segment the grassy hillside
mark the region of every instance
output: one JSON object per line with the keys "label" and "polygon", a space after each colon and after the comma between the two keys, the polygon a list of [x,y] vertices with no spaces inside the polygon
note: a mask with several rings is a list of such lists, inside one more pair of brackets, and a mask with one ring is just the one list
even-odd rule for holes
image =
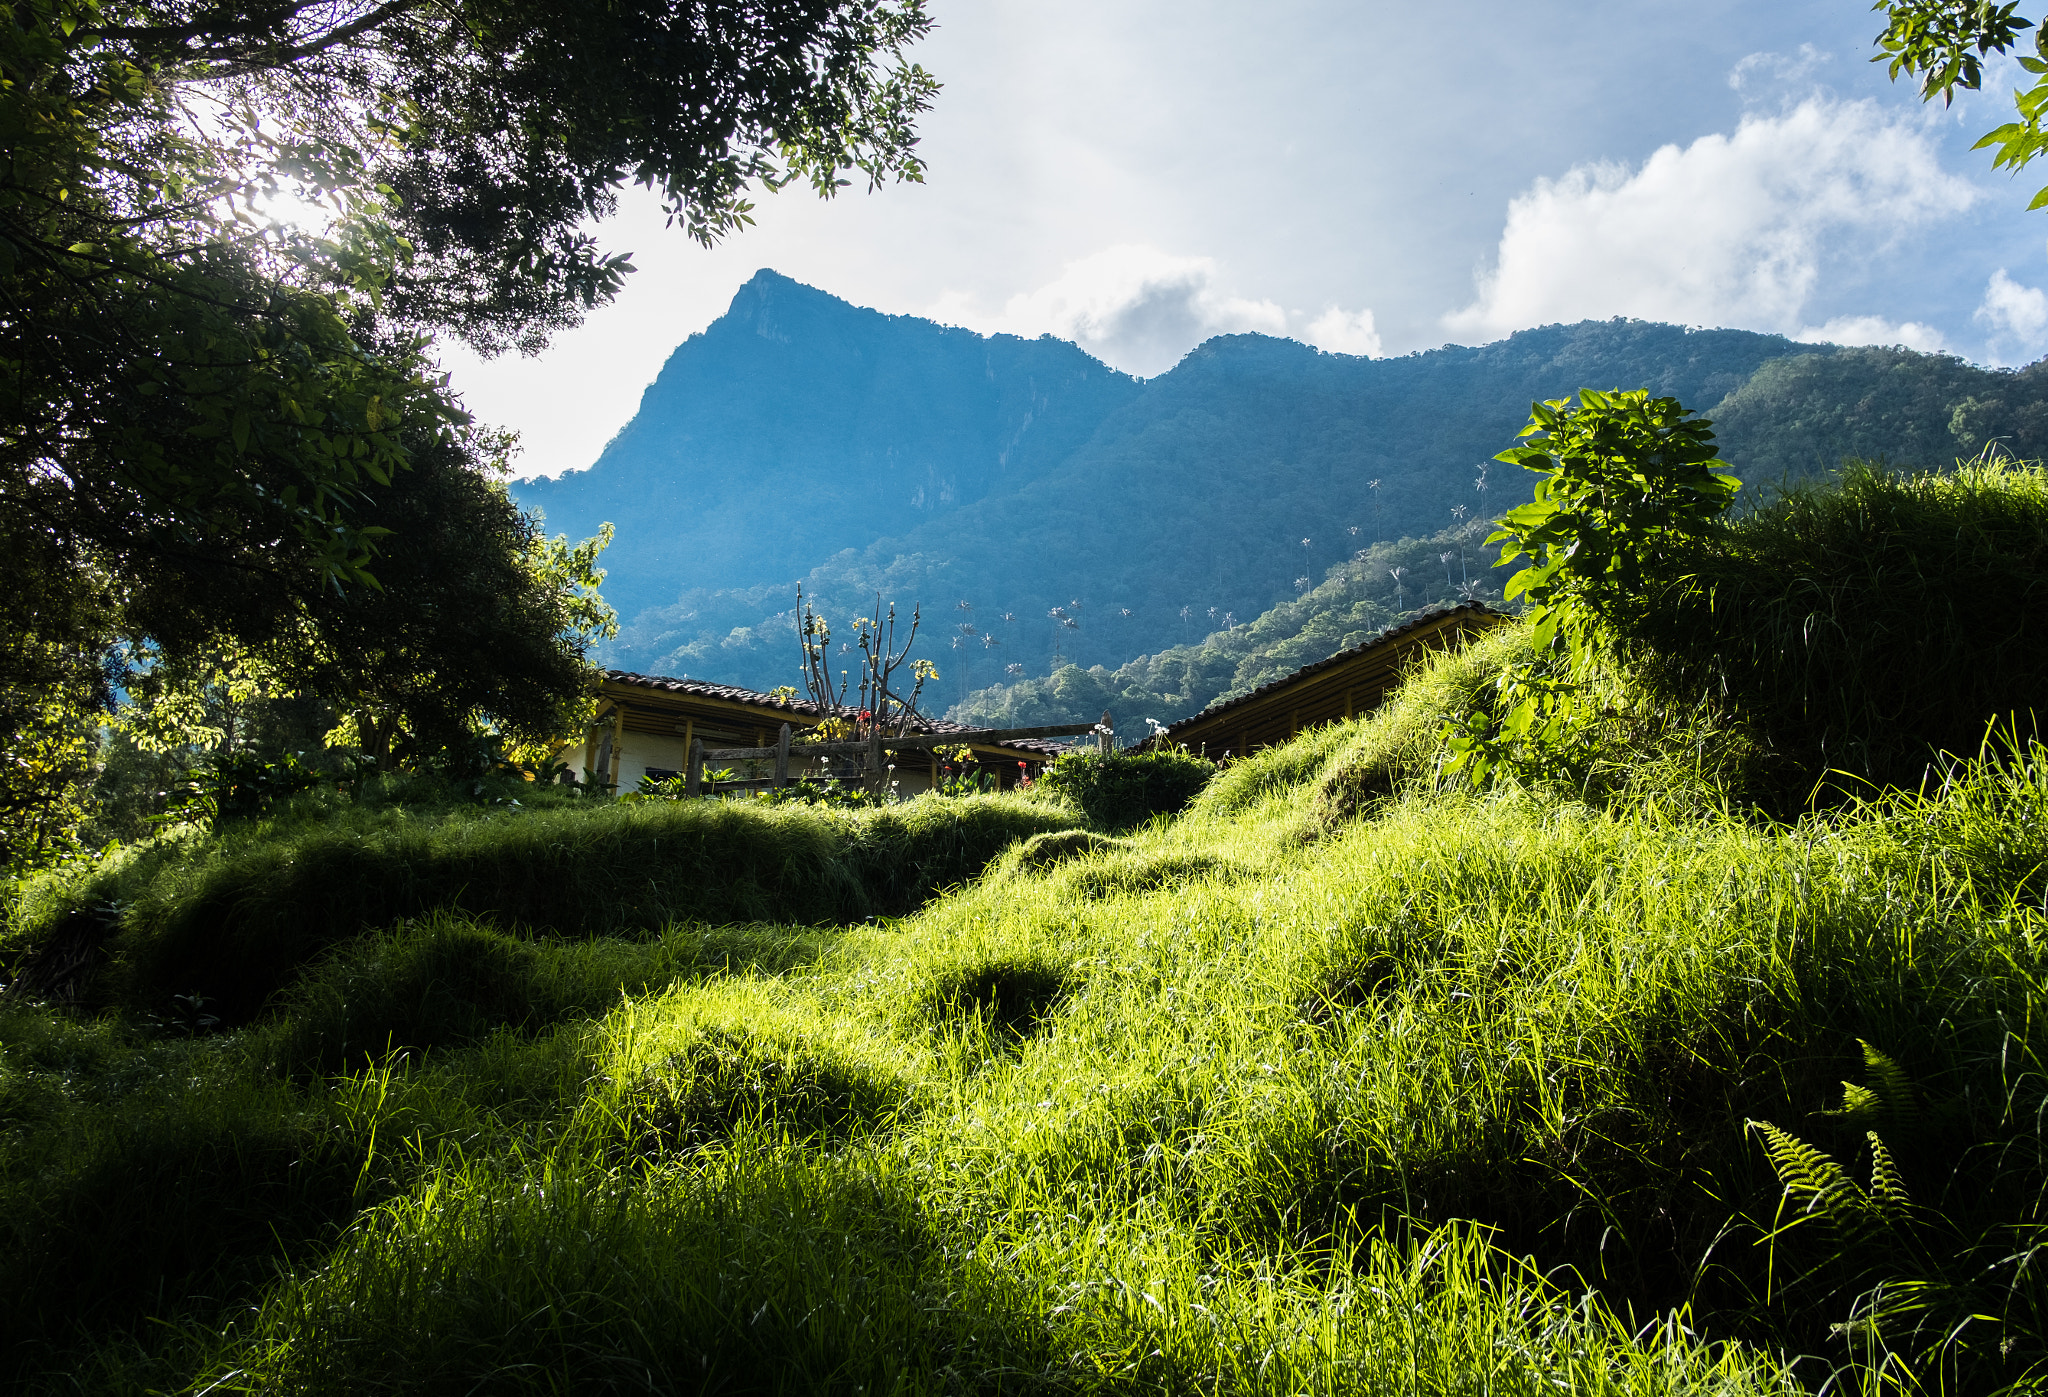
{"label": "grassy hillside", "polygon": [[62,938],[99,945],[106,959],[89,1002],[139,1011],[163,1010],[176,996],[201,997],[227,1022],[245,1022],[313,958],[362,931],[442,908],[559,936],[650,935],[677,918],[720,924],[754,921],[840,923],[907,912],[941,889],[971,878],[1015,840],[1072,826],[1073,816],[1046,806],[972,798],[856,812],[758,802],[607,802],[528,810],[454,802],[440,806],[306,796],[271,819],[229,826],[218,837],[183,835],[133,849],[33,889],[14,917],[13,941],[30,948]]}
{"label": "grassy hillside", "polygon": [[[1959,767],[1944,786],[1775,826],[1719,814],[1706,777],[1474,795],[1434,785],[1434,724],[1482,691],[1522,638],[1510,630],[1439,663],[1388,709],[1227,768],[1186,814],[1113,838],[1040,803],[919,798],[893,815],[909,831],[1004,825],[1022,837],[970,882],[900,918],[800,900],[817,867],[782,863],[786,922],[640,921],[637,873],[599,876],[545,918],[481,913],[513,865],[464,862],[482,829],[531,851],[574,839],[600,865],[644,830],[638,810],[452,818],[437,843],[359,832],[357,860],[298,899],[311,916],[350,881],[451,889],[469,911],[403,912],[313,955],[252,1023],[220,1032],[178,1004],[89,1018],[7,1000],[0,1018],[0,1346],[22,1389],[289,1391],[1785,1392],[1909,1385],[1979,1393],[2048,1372],[2048,1291],[2034,1258],[2045,1220],[2048,752]],[[124,866],[117,913],[138,945],[174,934],[135,909],[173,904],[216,874],[311,846],[284,827]],[[723,805],[681,818],[835,838],[812,814]],[[701,865],[702,907],[743,905],[722,880],[774,878],[729,854]]]}

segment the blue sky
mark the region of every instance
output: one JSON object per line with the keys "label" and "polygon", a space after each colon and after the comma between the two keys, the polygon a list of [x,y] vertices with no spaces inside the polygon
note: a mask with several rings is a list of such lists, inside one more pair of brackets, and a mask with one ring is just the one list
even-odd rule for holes
{"label": "blue sky", "polygon": [[535,359],[485,362],[451,349],[444,362],[479,417],[523,434],[523,474],[589,466],[676,344],[720,314],[739,285],[764,265],[858,303],[991,331],[1060,334],[1133,373],[1158,374],[1207,335],[1247,329],[1292,336],[1337,352],[1386,354],[1495,339],[1529,325],[1619,314],[1855,343],[1913,343],[1988,364],[2026,363],[2048,352],[2048,214],[2023,212],[2048,167],[2010,179],[1969,146],[2009,110],[2016,65],[1994,65],[1983,93],[1931,108],[1868,61],[1879,21],[1860,0],[1524,0],[1520,3],[1239,3],[1235,0],[931,0],[940,30],[914,54],[947,85],[922,127],[928,183],[822,201],[795,189],[759,201],[758,225],[707,252],[666,228],[649,203],[635,198],[600,234],[641,267],[622,297]]}

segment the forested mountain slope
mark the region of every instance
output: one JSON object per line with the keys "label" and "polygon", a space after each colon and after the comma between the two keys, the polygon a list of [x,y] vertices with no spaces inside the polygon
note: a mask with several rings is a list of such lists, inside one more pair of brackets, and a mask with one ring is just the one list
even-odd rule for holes
{"label": "forested mountain slope", "polygon": [[1754,483],[1831,468],[1845,455],[1882,451],[1897,464],[1938,465],[1996,435],[2021,455],[2048,453],[2048,375],[1988,372],[1940,355],[1803,346],[1776,336],[1625,321],[1542,327],[1490,344],[1369,361],[1256,335],[1222,336],[1199,347],[1171,372],[1143,383],[1113,372],[1065,342],[992,337],[864,310],[765,271],[743,288],[727,315],[678,350],[630,423],[591,471],[517,487],[521,501],[547,510],[549,530],[583,536],[607,519],[619,526],[606,590],[627,624],[609,659],[631,668],[768,687],[795,680],[791,605],[799,578],[836,623],[883,595],[926,610],[920,649],[940,662],[946,699],[1074,663],[1115,666],[1290,603],[1361,549],[1383,540],[1425,539],[1528,498],[1524,473],[1485,463],[1515,436],[1533,399],[1567,396],[1582,386],[1645,386],[1714,415],[1725,456]]}
{"label": "forested mountain slope", "polygon": [[1414,612],[1467,597],[1500,600],[1501,578],[1487,571],[1498,550],[1482,546],[1491,526],[1475,519],[1426,539],[1407,539],[1375,545],[1330,570],[1316,586],[1244,623],[1229,613],[1191,617],[1192,639],[1114,666],[1066,664],[1049,674],[1014,679],[969,693],[945,715],[958,722],[992,726],[1036,726],[1092,720],[1107,710],[1126,741],[1146,736],[1146,719],[1169,724],[1362,642]]}
{"label": "forested mountain slope", "polygon": [[743,286],[726,315],[676,348],[637,411],[590,470],[517,484],[519,501],[544,510],[550,530],[584,538],[610,520],[618,532],[607,557],[607,597],[627,617],[693,589],[783,584],[844,549],[860,548],[1036,478],[1075,451],[1107,413],[1140,393],[1140,384],[1063,341],[980,334],[856,307],[765,270]]}
{"label": "forested mountain slope", "polygon": [[1754,486],[1832,469],[1846,457],[1886,461],[1895,466],[1938,467],[1958,456],[1973,456],[1992,442],[2024,460],[2048,456],[2048,361],[2007,373],[1983,370],[1951,357],[1894,348],[1861,348],[1783,358],[1766,363],[1743,385],[1710,409],[1724,451]]}

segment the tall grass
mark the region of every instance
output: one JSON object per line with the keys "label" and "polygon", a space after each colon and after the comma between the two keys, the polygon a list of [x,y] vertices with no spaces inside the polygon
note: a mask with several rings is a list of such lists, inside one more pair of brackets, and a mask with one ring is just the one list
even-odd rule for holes
{"label": "tall grass", "polygon": [[32,891],[17,918],[16,943],[33,948],[76,923],[112,917],[107,967],[98,980],[97,1001],[165,1013],[175,998],[199,996],[215,1016],[244,1023],[314,957],[363,931],[446,906],[499,924],[572,936],[651,934],[675,920],[833,924],[907,912],[941,888],[970,879],[1016,838],[1075,825],[1078,818],[1056,806],[982,797],[915,802],[862,813],[759,802],[694,801],[523,811],[487,808],[340,807],[313,821],[290,809],[275,820],[230,827],[220,838],[166,842]]}
{"label": "tall grass", "polygon": [[1734,522],[1687,557],[1669,559],[1669,578],[1628,615],[1613,617],[1643,675],[1675,700],[1740,714],[1776,754],[1787,808],[1799,808],[1816,781],[1847,772],[1851,791],[1862,781],[1917,787],[1936,751],[1973,752],[1994,719],[2038,731],[2036,710],[2048,681],[2048,466],[2003,461],[1968,464],[1940,473],[1897,474],[1853,464],[1836,483],[1800,485]]}
{"label": "tall grass", "polygon": [[[1999,1389],[2048,1375],[2040,1269],[2048,1095],[2039,1012],[2048,983],[2048,758],[2034,746],[1951,765],[1946,783],[1777,827],[1650,801],[1587,802],[1556,791],[1439,792],[1395,711],[1234,771],[1188,814],[1119,836],[1048,832],[909,916],[818,929],[670,924],[652,939],[552,941],[449,912],[332,949],[253,1027],[186,1043],[135,1022],[77,1023],[22,1009],[0,1023],[0,1175],[18,1252],[43,1259],[0,1273],[0,1305],[21,1385],[250,1391],[1756,1392]],[[1851,1195],[1806,1193],[1749,1123],[1766,1120],[1867,1192],[1875,1131],[1910,1203],[1884,1229],[1855,1228]],[[129,1260],[119,1244],[150,1193],[174,1198],[213,1252]],[[1405,773],[1339,819],[1311,807],[1364,762]],[[189,1139],[186,1192],[131,1179],[151,1140]],[[63,1257],[76,1295],[125,1269],[120,1299],[76,1311],[37,1295]],[[285,1131],[312,1167],[306,1184],[264,1193],[264,1145]],[[204,1141],[249,1142],[245,1173],[222,1169]],[[275,1237],[236,1221],[271,1212]]]}

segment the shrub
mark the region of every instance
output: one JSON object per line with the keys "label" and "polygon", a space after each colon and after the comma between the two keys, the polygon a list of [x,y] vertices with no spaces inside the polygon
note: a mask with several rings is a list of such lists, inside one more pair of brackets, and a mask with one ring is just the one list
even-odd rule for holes
{"label": "shrub", "polygon": [[1646,389],[1605,393],[1582,388],[1576,398],[1533,404],[1531,420],[1519,435],[1528,442],[1495,457],[1538,473],[1533,502],[1506,511],[1488,543],[1502,543],[1500,566],[1527,559],[1505,584],[1504,599],[1526,601],[1536,656],[1502,673],[1498,704],[1456,716],[1445,726],[1450,768],[1479,784],[1499,765],[1523,777],[1554,779],[1588,763],[1590,738],[1603,711],[1594,680],[1608,637],[1605,623],[1613,612],[1638,607],[1647,589],[1666,576],[1671,555],[1716,530],[1740,483],[1719,473],[1709,425],[1671,398],[1651,398]]}
{"label": "shrub", "polygon": [[1880,785],[1918,786],[1935,751],[1974,754],[1993,719],[2014,719],[2020,737],[2040,731],[2034,709],[2048,689],[2048,470],[2037,464],[1978,462],[1948,472],[1899,475],[1856,464],[1835,484],[1802,486],[1675,555],[1637,603],[1611,608],[1607,618],[1643,678],[1670,700],[1729,709],[1750,723],[1778,760],[1780,795],[1797,804],[1830,772],[1846,772]]}
{"label": "shrub", "polygon": [[1074,800],[1091,824],[1108,829],[1128,829],[1156,814],[1175,814],[1186,808],[1216,772],[1216,765],[1203,758],[1176,752],[1074,753],[1060,758],[1039,780],[1050,790]]}

